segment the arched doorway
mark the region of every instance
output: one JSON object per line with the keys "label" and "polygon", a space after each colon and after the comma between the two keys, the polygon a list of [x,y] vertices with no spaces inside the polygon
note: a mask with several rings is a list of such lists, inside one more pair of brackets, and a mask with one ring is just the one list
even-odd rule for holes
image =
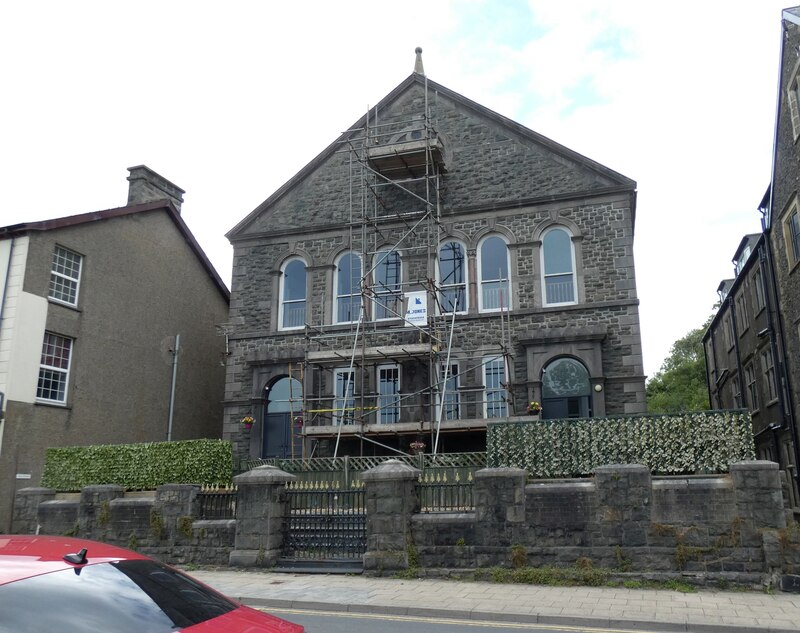
{"label": "arched doorway", "polygon": [[302,437],[300,433],[301,428],[293,422],[302,414],[302,386],[299,380],[288,377],[281,377],[265,388],[263,395],[264,403],[264,414],[261,457],[266,458],[297,458],[302,457]]}
{"label": "arched doorway", "polygon": [[592,392],[590,379],[588,371],[582,363],[572,358],[562,357],[551,362],[543,369],[542,382],[542,406],[544,419],[585,418],[592,416]]}

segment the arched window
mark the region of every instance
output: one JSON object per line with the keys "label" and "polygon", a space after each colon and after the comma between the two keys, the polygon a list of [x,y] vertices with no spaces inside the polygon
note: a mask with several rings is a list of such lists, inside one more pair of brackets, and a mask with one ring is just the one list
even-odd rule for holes
{"label": "arched window", "polygon": [[483,239],[478,248],[478,266],[480,277],[479,311],[484,312],[506,310],[510,308],[510,270],[508,245],[504,239],[496,235],[492,235]]}
{"label": "arched window", "polygon": [[297,379],[286,376],[277,380],[264,390],[264,418],[261,457],[293,458],[302,457],[302,437],[299,426],[295,422],[301,414],[303,407],[302,384]]}
{"label": "arched window", "polygon": [[396,250],[380,250],[375,256],[373,275],[374,279],[375,303],[375,320],[390,319],[401,317],[402,300],[401,289],[401,258]]}
{"label": "arched window", "polygon": [[301,328],[305,326],[306,312],[307,274],[305,262],[297,258],[286,261],[281,270],[279,329],[290,329]]}
{"label": "arched window", "polygon": [[439,249],[439,266],[440,302],[443,313],[458,312],[464,312],[468,310],[467,284],[468,278],[467,269],[466,248],[458,241],[449,241],[442,244]]}
{"label": "arched window", "polygon": [[362,264],[360,256],[356,253],[348,252],[341,256],[337,262],[335,285],[336,290],[335,309],[336,323],[345,323],[354,322],[359,319],[361,306],[360,283],[362,275]]}
{"label": "arched window", "polygon": [[542,414],[544,419],[579,418],[592,417],[592,393],[589,373],[583,364],[575,359],[563,357],[551,362],[544,368],[542,378]]}
{"label": "arched window", "polygon": [[572,304],[577,302],[574,250],[570,233],[565,228],[558,227],[548,230],[544,235],[542,241],[542,261],[544,296],[544,305],[552,305]]}

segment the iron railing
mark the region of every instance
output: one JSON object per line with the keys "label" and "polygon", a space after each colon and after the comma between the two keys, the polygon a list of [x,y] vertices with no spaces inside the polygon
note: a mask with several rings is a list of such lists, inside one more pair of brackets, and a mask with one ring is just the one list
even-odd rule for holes
{"label": "iron railing", "polygon": [[468,512],[474,511],[475,507],[473,491],[474,484],[471,472],[466,481],[462,480],[458,472],[452,480],[448,480],[447,473],[438,473],[434,474],[430,472],[420,476],[419,482],[417,486],[417,492],[420,503],[420,513]]}
{"label": "iron railing", "polygon": [[231,519],[235,518],[235,513],[237,494],[237,488],[214,488],[210,487],[201,489],[197,496],[198,509],[198,518],[202,520],[216,520]]}

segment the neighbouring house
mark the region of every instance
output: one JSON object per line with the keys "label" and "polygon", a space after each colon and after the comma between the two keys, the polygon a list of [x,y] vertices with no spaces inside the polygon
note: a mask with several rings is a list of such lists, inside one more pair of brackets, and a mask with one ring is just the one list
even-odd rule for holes
{"label": "neighbouring house", "polygon": [[485,450],[487,422],[527,415],[531,400],[541,404],[543,418],[576,418],[643,413],[646,407],[633,251],[637,183],[425,77],[419,49],[415,71],[226,235],[234,246],[231,312],[226,328],[230,344],[225,398],[224,437],[232,439],[239,458],[381,455],[411,451],[465,452]]}
{"label": "neighbouring house", "polygon": [[792,507],[800,507],[798,484],[800,453],[798,426],[800,399],[800,184],[800,56],[800,6],[782,10],[781,51],[772,165],[771,182],[759,206],[762,219],[762,233],[745,237],[737,252],[735,279],[723,282],[720,287],[726,293],[720,309],[705,337],[710,393],[713,406],[725,408],[742,406],[751,409],[758,458],[777,461],[786,475]]}
{"label": "neighbouring house", "polygon": [[128,206],[37,222],[0,227],[0,391],[5,395],[0,426],[0,531],[8,531],[15,490],[39,484],[46,447],[76,445],[146,442],[221,436],[224,339],[215,326],[227,320],[230,293],[180,216],[183,191],[145,166],[130,168]]}

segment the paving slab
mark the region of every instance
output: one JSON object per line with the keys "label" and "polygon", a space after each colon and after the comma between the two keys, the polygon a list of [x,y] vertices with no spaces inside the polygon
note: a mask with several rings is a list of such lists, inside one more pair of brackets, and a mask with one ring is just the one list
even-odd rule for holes
{"label": "paving slab", "polygon": [[445,616],[453,618],[512,621],[545,624],[632,628],[637,626],[659,631],[689,631],[693,633],[742,633],[746,631],[767,631],[771,633],[800,633],[800,598],[794,594],[765,594],[753,592],[729,592],[709,589],[690,594],[658,589],[629,589],[614,587],[556,587],[459,581],[444,579],[399,579],[358,575],[277,573],[266,571],[227,569],[190,571],[194,577],[245,604],[266,607],[299,608],[385,614]]}

